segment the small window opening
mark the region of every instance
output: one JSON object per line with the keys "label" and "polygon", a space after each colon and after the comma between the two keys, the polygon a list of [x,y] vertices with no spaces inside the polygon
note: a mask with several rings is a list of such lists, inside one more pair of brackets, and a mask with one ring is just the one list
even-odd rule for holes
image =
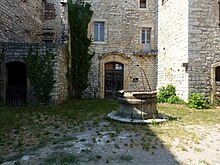
{"label": "small window opening", "polygon": [[140,8],[146,8],[146,0],[140,0]]}
{"label": "small window opening", "polygon": [[220,81],[220,66],[219,66],[217,67],[216,68],[215,73],[215,77],[216,81]]}
{"label": "small window opening", "polygon": [[219,20],[219,26],[220,24],[220,0],[218,2],[218,10],[219,14],[218,18]]}

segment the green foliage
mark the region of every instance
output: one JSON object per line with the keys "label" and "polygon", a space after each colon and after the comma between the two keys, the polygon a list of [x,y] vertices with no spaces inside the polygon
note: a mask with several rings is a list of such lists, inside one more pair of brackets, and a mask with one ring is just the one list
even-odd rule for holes
{"label": "green foliage", "polygon": [[0,60],[3,61],[5,57],[5,54],[1,52],[0,53]]}
{"label": "green foliage", "polygon": [[26,63],[27,67],[27,75],[30,80],[31,84],[32,85],[34,90],[35,96],[38,102],[42,104],[48,104],[51,97],[50,98],[50,93],[52,90],[53,86],[55,82],[54,77],[54,73],[53,69],[54,65],[54,54],[50,53],[52,52],[47,51],[45,55],[39,55],[38,51],[37,51],[34,53],[32,53],[32,49],[30,49],[28,56],[24,59]]}
{"label": "green foliage", "polygon": [[175,87],[171,84],[169,84],[165,87],[163,86],[159,88],[159,92],[157,96],[158,100],[158,102],[167,102],[169,97],[172,96],[176,96],[175,89]]}
{"label": "green foliage", "polygon": [[157,96],[158,102],[160,103],[167,102],[173,104],[181,104],[185,102],[182,100],[177,96],[176,95],[176,91],[175,86],[171,85],[173,84],[169,84],[165,87],[163,87],[163,86],[159,88],[159,92]]}
{"label": "green foliage", "polygon": [[93,55],[89,53],[89,47],[91,44],[91,38],[87,38],[87,33],[88,25],[92,16],[93,13],[91,9],[90,10],[91,5],[82,1],[81,0],[74,3],[70,0],[68,0],[68,8],[69,22],[71,42],[71,61],[72,71],[71,69],[72,80],[75,96],[79,98],[81,95],[84,89],[87,87],[88,83],[88,73],[91,66],[91,60],[93,56]]}
{"label": "green foliage", "polygon": [[208,98],[203,95],[200,93],[193,93],[189,96],[188,101],[188,106],[192,108],[200,109],[204,109],[209,107],[209,105]]}
{"label": "green foliage", "polygon": [[174,104],[184,104],[185,102],[177,96],[173,95],[171,96],[167,99],[168,104],[169,103]]}

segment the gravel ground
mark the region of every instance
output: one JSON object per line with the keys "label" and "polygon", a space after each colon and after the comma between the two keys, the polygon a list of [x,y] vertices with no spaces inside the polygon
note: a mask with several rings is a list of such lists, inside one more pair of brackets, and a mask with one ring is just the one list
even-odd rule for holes
{"label": "gravel ground", "polygon": [[[31,151],[30,150],[24,154],[18,156],[14,159],[3,163],[2,165],[15,165],[17,164],[28,165],[55,164],[53,165],[64,164],[97,165],[109,164],[112,165],[128,165],[132,164],[137,165],[164,165],[187,164],[192,165],[205,164],[216,165],[220,164],[220,125],[206,126],[204,125],[182,126],[199,137],[197,140],[190,140],[186,137],[179,138],[175,138],[171,140],[167,140],[153,135],[144,136],[134,131],[129,132],[123,131],[116,131],[109,127],[110,123],[109,121],[105,121],[98,124],[96,128],[89,127],[82,131],[71,131],[71,128],[68,129],[67,134],[65,138],[61,137],[55,142],[49,143],[50,139],[48,139],[48,144],[44,146],[41,146]],[[0,155],[2,156],[9,157],[16,153],[12,152],[8,155]]]}

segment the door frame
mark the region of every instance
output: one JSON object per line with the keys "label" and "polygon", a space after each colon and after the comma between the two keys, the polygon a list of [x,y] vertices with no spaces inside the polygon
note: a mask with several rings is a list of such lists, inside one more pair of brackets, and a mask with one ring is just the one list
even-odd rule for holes
{"label": "door frame", "polygon": [[215,97],[216,93],[216,72],[215,74],[216,68],[220,66],[220,62],[217,62],[211,65],[211,73],[210,78],[211,76],[210,82],[211,80],[210,84],[211,82],[210,98],[210,101],[213,105],[215,103],[216,99]]}
{"label": "door frame", "polygon": [[[118,90],[122,90],[124,87],[123,88],[124,82],[124,65],[120,63],[116,62],[109,62],[111,63],[106,63],[105,65],[105,98],[111,98],[109,99],[116,98],[117,96],[117,94]],[[107,73],[111,75],[112,76],[110,80],[112,85],[111,86],[112,88],[108,90],[106,89],[107,75],[106,75]],[[117,83],[119,79],[121,86],[122,84],[122,88],[117,90],[116,88],[118,87],[117,84]],[[114,68],[108,69],[107,70],[106,65],[108,65],[109,64],[113,64],[111,65],[115,67]],[[117,69],[115,68],[116,64],[118,64],[122,66],[122,68],[121,69]],[[112,93],[112,97],[107,97],[107,93],[109,93],[111,95],[110,93]],[[117,75],[120,75],[120,78],[118,79]]]}
{"label": "door frame", "polygon": [[99,58],[100,62],[100,66],[99,81],[99,95],[101,98],[105,98],[105,64],[108,63],[114,62],[123,64],[124,66],[124,75],[123,79],[124,79],[123,85],[124,89],[127,89],[128,85],[126,81],[125,82],[127,75],[128,77],[128,65],[130,61],[130,58],[121,53],[107,53],[109,54],[105,54]]}
{"label": "door frame", "polygon": [[[23,59],[11,58],[12,59],[7,59],[3,61],[2,66],[3,82],[3,92],[2,90],[3,103],[6,104],[6,93],[7,93],[6,89],[8,81],[8,63],[15,62],[19,62],[25,64],[25,63]],[[27,93],[26,102],[29,102],[31,97],[30,94],[31,88],[32,88],[29,80],[27,76],[27,83],[26,85],[27,89]]]}

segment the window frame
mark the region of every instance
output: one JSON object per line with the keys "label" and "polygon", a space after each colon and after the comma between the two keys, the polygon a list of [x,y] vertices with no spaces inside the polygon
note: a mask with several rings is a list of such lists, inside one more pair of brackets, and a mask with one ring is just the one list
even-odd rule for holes
{"label": "window frame", "polygon": [[[107,40],[107,23],[105,19],[95,19],[94,21],[93,19],[92,30],[92,40],[94,44],[105,44]],[[103,40],[94,40],[96,39],[95,34],[95,24],[101,24],[105,25],[103,27]],[[98,35],[100,35],[100,30],[99,33]]]}
{"label": "window frame", "polygon": [[152,46],[153,38],[152,34],[153,32],[153,27],[151,26],[143,26],[145,27],[141,27],[140,34],[140,38],[141,40],[140,45],[141,43],[140,47],[141,45],[141,50],[145,52],[147,51],[148,52],[152,50]]}
{"label": "window frame", "polygon": [[[152,42],[152,27],[141,27],[141,43],[144,44],[151,44]],[[143,40],[143,32],[144,30],[144,35],[145,35],[144,39],[144,43]]]}

